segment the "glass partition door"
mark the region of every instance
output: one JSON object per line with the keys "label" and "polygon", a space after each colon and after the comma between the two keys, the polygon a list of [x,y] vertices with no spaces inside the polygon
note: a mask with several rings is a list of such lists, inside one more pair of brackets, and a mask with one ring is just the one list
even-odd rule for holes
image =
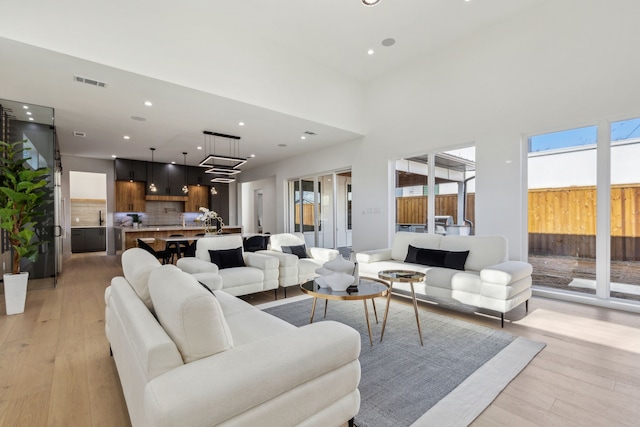
{"label": "glass partition door", "polygon": [[[46,200],[42,208],[43,215],[37,218],[37,223],[34,228],[35,238],[45,243],[40,246],[38,258],[35,262],[23,258],[21,262],[21,271],[29,272],[28,290],[52,287],[55,286],[56,278],[61,266],[61,229],[59,222],[60,217],[56,213],[61,207],[59,188],[59,180],[54,179],[56,174],[60,170],[56,160],[56,146],[54,122],[54,112],[52,108],[12,101],[0,100],[0,110],[2,135],[0,139],[11,142],[24,141],[25,156],[30,158],[27,162],[29,166],[35,169],[40,168],[49,168],[48,184],[45,188]],[[3,231],[1,248],[4,272],[11,272],[12,250]]]}
{"label": "glass partition door", "polygon": [[289,190],[289,216],[287,229],[292,232],[303,232],[308,246],[344,249],[344,253],[348,254],[351,246],[351,171],[342,171],[318,176],[292,180],[288,182]]}

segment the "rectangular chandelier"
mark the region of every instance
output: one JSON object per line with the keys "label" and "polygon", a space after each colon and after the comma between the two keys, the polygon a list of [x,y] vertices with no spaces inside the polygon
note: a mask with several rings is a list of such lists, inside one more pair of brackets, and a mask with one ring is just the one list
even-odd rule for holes
{"label": "rectangular chandelier", "polygon": [[210,168],[205,173],[230,175],[242,172],[236,168],[238,168],[246,163],[248,159],[237,156],[236,153],[239,151],[238,142],[241,138],[239,136],[223,134],[209,131],[203,131],[205,138],[210,137],[216,137],[225,138],[230,140],[229,155],[218,153],[216,153],[215,142],[214,138],[214,146],[210,154],[199,163],[199,166]]}
{"label": "rectangular chandelier", "polygon": [[215,177],[209,181],[216,183],[230,183],[235,182],[235,178],[229,177]]}
{"label": "rectangular chandelier", "polygon": [[228,167],[216,166],[206,170],[205,173],[212,174],[229,176],[241,173],[241,170],[237,169],[235,169]]}

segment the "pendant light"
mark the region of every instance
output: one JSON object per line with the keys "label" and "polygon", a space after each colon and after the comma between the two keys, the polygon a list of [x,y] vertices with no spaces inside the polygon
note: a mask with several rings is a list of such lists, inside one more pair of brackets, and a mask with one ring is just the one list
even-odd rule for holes
{"label": "pendant light", "polygon": [[155,148],[150,148],[152,156],[151,167],[151,183],[149,186],[149,190],[152,192],[157,192],[157,189],[154,182],[154,154]]}
{"label": "pendant light", "polygon": [[215,187],[216,186],[212,186],[210,189],[211,196],[212,195],[217,195],[218,193]]}
{"label": "pendant light", "polygon": [[182,191],[185,195],[188,194],[189,190],[187,183],[188,179],[187,178],[187,167],[186,158],[187,152],[183,152],[184,159],[185,173],[185,177],[184,184],[182,188]]}

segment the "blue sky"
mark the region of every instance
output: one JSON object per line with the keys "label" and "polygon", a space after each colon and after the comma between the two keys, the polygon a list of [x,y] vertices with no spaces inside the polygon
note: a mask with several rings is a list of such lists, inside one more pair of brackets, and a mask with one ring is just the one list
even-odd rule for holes
{"label": "blue sky", "polygon": [[[556,149],[588,145],[596,144],[597,136],[597,126],[586,127],[551,133],[531,137],[529,141],[529,152],[537,152]],[[612,141],[618,141],[636,138],[640,138],[640,118],[611,123],[611,137]]]}

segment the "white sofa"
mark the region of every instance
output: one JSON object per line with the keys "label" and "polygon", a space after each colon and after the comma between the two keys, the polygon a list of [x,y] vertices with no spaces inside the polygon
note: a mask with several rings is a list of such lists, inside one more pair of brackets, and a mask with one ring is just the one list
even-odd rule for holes
{"label": "white sofa", "polygon": [[[198,240],[196,246],[195,257],[183,257],[178,260],[177,265],[180,269],[195,276],[201,282],[205,284],[212,290],[222,289],[232,295],[237,296],[270,290],[277,290],[278,284],[279,265],[277,259],[263,254],[248,252],[244,252],[242,237],[238,235],[218,235],[220,236],[202,238]],[[241,254],[244,266],[224,268],[226,266],[213,264],[209,250],[216,251],[238,250]]]}
{"label": "white sofa", "polygon": [[[402,269],[416,271],[425,273],[425,281],[414,284],[417,297],[431,297],[458,301],[464,304],[500,312],[502,325],[504,321],[504,314],[523,303],[527,304],[532,294],[531,283],[532,266],[525,262],[508,260],[508,249],[506,237],[498,236],[444,236],[436,234],[396,232],[391,248],[359,252],[356,257],[360,275],[376,277],[381,270]],[[456,252],[469,251],[462,270],[405,262],[410,247]],[[393,289],[405,293],[410,291],[410,283],[394,283]]]}
{"label": "white sofa", "polygon": [[163,265],[142,249],[134,248],[122,253],[123,277],[115,277],[105,292],[106,308],[106,334],[111,347],[130,417],[133,426],[194,427],[215,426],[339,426],[351,420],[359,411],[360,397],[357,387],[360,379],[360,337],[356,330],[336,322],[320,322],[298,328],[264,312],[223,291],[209,292],[190,275],[171,265]]}
{"label": "white sofa", "polygon": [[[319,275],[314,272],[326,262],[338,257],[339,252],[335,249],[317,247],[307,247],[303,233],[295,232],[297,233],[283,233],[271,235],[267,250],[258,251],[257,253],[271,256],[277,258],[279,262],[279,286],[284,288],[286,298],[286,288],[290,286],[296,286]],[[283,253],[283,247],[295,247],[304,245],[306,258],[302,258],[290,253]]]}

